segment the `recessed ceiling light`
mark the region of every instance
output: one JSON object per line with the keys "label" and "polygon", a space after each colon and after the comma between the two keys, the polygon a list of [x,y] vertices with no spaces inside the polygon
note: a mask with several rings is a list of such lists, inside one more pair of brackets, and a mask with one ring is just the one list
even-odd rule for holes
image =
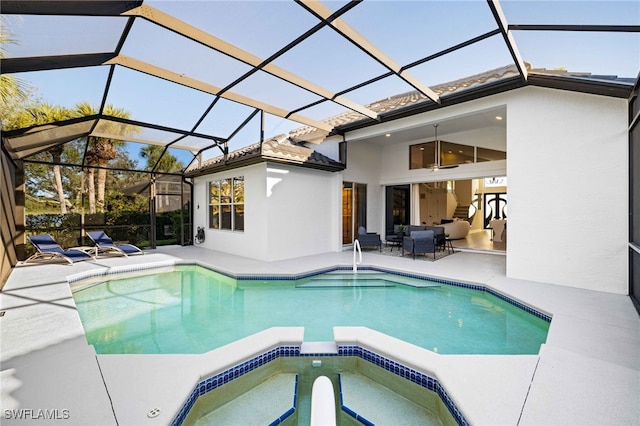
{"label": "recessed ceiling light", "polygon": [[499,121],[503,119],[503,117],[501,116],[496,116],[495,119]]}
{"label": "recessed ceiling light", "polygon": [[385,134],[385,138],[386,136],[387,138],[391,136],[391,135],[392,134],[389,133]]}

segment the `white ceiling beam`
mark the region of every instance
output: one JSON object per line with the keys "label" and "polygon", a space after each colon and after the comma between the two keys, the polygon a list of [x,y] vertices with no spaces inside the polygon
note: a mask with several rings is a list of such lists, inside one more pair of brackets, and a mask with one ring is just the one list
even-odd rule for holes
{"label": "white ceiling beam", "polygon": [[[402,71],[402,66],[395,61],[340,18],[335,18],[328,23],[344,36],[375,59],[408,83],[416,89],[435,102],[440,103],[440,98],[438,94],[406,70]],[[301,0],[305,7],[312,11],[323,19],[329,20],[333,12],[317,0]]]}
{"label": "white ceiling beam", "polygon": [[508,49],[510,52],[516,66],[525,81],[528,79],[528,72],[525,64],[517,48],[515,40],[511,31],[509,30],[506,18],[498,0],[487,0],[488,4],[502,34]]}
{"label": "white ceiling beam", "polygon": [[222,88],[159,67],[124,55],[119,55],[105,62],[104,65],[118,65],[150,75],[207,93],[214,95],[255,108],[260,109],[275,116],[285,118],[329,132],[332,130],[333,126],[298,114],[294,114],[290,116],[288,111],[283,109],[230,91],[222,92]]}
{"label": "white ceiling beam", "polygon": [[[122,15],[138,16],[193,40],[242,62],[254,67],[259,67],[264,63],[263,59],[176,18],[150,6],[145,4],[124,13]],[[271,63],[263,65],[260,69],[283,80],[331,101],[335,102],[347,108],[358,112],[371,118],[377,118],[377,113],[357,103],[351,101],[333,92],[279,67]]]}

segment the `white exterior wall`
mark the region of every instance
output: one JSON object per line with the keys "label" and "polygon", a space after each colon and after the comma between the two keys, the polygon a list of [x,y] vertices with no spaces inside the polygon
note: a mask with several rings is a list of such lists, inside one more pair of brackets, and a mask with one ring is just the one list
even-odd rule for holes
{"label": "white exterior wall", "polygon": [[[194,186],[194,227],[204,226],[206,237],[201,247],[265,261],[269,261],[321,253],[339,250],[340,182],[339,174],[276,164],[261,163],[256,165],[235,169],[196,178]],[[243,232],[226,230],[208,229],[208,182],[228,177],[245,176],[245,228]]]}
{"label": "white exterior wall", "polygon": [[[368,136],[445,120],[483,110],[507,105],[507,160],[472,164],[433,173],[426,169],[408,170],[409,145],[420,141],[378,147],[370,144],[369,150],[379,153],[381,160],[380,185],[400,184],[508,175],[508,234],[506,275],[511,278],[523,279],[622,294],[628,293],[627,243],[628,239],[628,194],[627,101],[622,99],[534,87],[527,87],[351,132],[346,136],[350,147]],[[350,151],[348,156],[349,180],[359,181],[358,175],[365,175],[366,166]]]}
{"label": "white exterior wall", "polygon": [[276,260],[336,251],[340,250],[341,246],[339,241],[340,231],[341,182],[339,173],[333,173],[277,164],[268,164],[266,171],[266,210],[257,213],[264,216],[267,242],[267,251],[265,260]]}
{"label": "white exterior wall", "polygon": [[508,194],[509,200],[507,266],[507,276],[574,287],[626,294],[628,287],[627,247],[628,237],[628,191],[627,100],[540,88],[526,88],[513,93],[508,104],[507,140],[508,154]]}

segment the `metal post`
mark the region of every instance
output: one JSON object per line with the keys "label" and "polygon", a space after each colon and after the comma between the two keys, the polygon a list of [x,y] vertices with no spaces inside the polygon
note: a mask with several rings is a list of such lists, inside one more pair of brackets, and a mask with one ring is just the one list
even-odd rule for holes
{"label": "metal post", "polygon": [[183,177],[181,177],[180,182],[181,187],[180,202],[180,245],[183,246],[185,245],[185,240],[184,236],[185,234],[184,217],[183,213],[184,207],[184,186]]}
{"label": "metal post", "polygon": [[152,176],[150,182],[150,197],[149,201],[150,223],[150,232],[149,236],[150,248],[155,249],[156,247],[156,187],[155,178],[156,177]]}
{"label": "metal post", "polygon": [[261,147],[264,141],[264,127],[265,117],[264,110],[260,110],[260,143]]}

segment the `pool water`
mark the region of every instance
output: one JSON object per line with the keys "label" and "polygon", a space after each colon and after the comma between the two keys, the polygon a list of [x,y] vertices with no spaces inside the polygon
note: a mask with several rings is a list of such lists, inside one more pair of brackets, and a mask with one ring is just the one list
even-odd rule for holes
{"label": "pool water", "polygon": [[382,273],[331,273],[298,280],[267,281],[237,280],[198,266],[179,266],[173,271],[112,280],[77,290],[73,294],[89,343],[93,345],[98,353],[145,353],[150,354],[203,353],[273,326],[303,326],[305,341],[333,341],[333,326],[364,326],[442,354],[537,354],[547,335],[549,323],[486,292]]}

